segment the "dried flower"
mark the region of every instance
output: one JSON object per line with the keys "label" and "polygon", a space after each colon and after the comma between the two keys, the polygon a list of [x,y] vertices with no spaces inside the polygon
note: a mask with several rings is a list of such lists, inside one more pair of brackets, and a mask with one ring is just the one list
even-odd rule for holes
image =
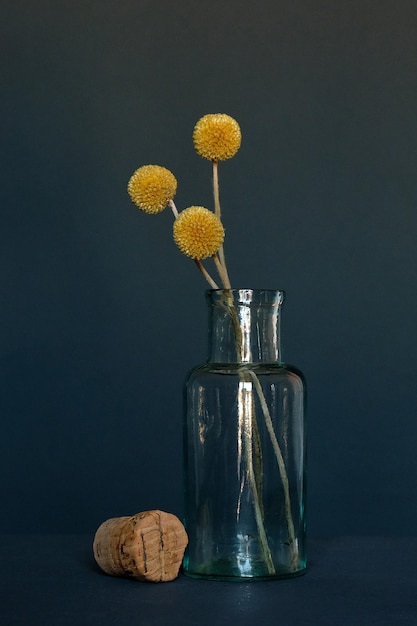
{"label": "dried flower", "polygon": [[193,134],[194,146],[198,154],[204,158],[213,161],[220,161],[232,158],[236,154],[240,147],[241,143],[241,131],[238,122],[227,114],[209,114],[202,117],[195,126]]}
{"label": "dried flower", "polygon": [[203,259],[214,255],[218,250],[222,244],[224,239],[224,229],[220,220],[209,210],[200,206],[191,206],[181,212],[174,223],[173,232],[175,242],[181,251],[186,255],[194,259]]}
{"label": "dried flower", "polygon": [[[192,206],[179,212],[173,200],[178,186],[174,176],[168,169],[155,165],[146,165],[135,171],[128,184],[128,192],[133,202],[146,213],[157,213],[169,206],[174,214],[173,236],[179,250],[192,259],[212,289],[225,289],[227,308],[234,333],[235,348],[237,359],[236,366],[239,377],[239,389],[242,382],[246,393],[237,394],[234,410],[239,419],[239,431],[244,433],[242,441],[242,461],[247,465],[244,471],[253,500],[253,509],[260,551],[266,572],[272,575],[279,574],[272,556],[279,556],[270,547],[263,516],[263,492],[258,489],[263,470],[262,448],[268,441],[259,441],[258,412],[262,414],[276,460],[283,490],[283,507],[288,535],[286,543],[291,554],[291,570],[295,573],[300,562],[298,542],[295,533],[290,490],[285,459],[285,448],[281,450],[280,442],[274,428],[263,387],[255,369],[251,369],[249,363],[243,362],[244,340],[239,313],[233,302],[223,246],[225,234],[221,219],[218,173],[219,162],[233,157],[241,146],[241,132],[238,122],[227,114],[206,114],[196,123],[193,133],[194,146],[198,154],[211,162],[213,173],[213,188],[214,212],[200,206]],[[210,257],[219,276],[220,288],[201,261]]]}
{"label": "dried flower", "polygon": [[156,165],[145,165],[136,170],[130,179],[128,185],[128,192],[134,204],[147,213],[154,214],[163,211],[175,195],[177,187],[177,181],[174,175],[166,168]]}

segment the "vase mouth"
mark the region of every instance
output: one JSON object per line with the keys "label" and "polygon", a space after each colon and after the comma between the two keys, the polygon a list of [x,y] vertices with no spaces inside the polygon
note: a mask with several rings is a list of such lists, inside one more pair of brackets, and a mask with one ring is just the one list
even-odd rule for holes
{"label": "vase mouth", "polygon": [[278,307],[282,305],[284,300],[285,294],[284,290],[278,289],[263,289],[241,288],[234,288],[232,289],[210,289],[206,291],[206,296],[209,302],[216,304],[225,303],[232,296],[235,305],[247,305]]}

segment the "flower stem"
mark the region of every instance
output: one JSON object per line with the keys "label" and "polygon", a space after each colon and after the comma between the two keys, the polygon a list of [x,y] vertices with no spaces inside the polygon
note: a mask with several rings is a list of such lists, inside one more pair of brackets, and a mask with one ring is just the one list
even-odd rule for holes
{"label": "flower stem", "polygon": [[[273,576],[276,572],[265,528],[263,517],[263,511],[262,494],[260,493],[262,472],[262,454],[256,416],[252,383],[248,378],[248,370],[238,367],[239,380],[238,410],[239,432],[243,433],[243,439],[249,485],[252,492],[255,518],[263,554],[268,573]],[[242,334],[236,309],[232,300],[228,305],[234,327],[237,362],[242,362]],[[256,460],[256,466],[254,466],[254,456]]]}
{"label": "flower stem", "polygon": [[[282,452],[274,430],[274,428],[267,403],[259,379],[253,370],[244,368],[254,385],[255,389],[258,395],[267,430],[270,437],[279,470],[284,491],[285,515],[287,526],[289,543],[292,554],[291,561],[291,565],[294,570],[298,567],[298,552],[291,509],[291,502],[289,488],[289,481]],[[247,456],[249,476],[253,475],[253,482],[252,489],[254,496],[255,515],[262,545],[266,560],[268,561],[269,548],[262,517],[259,517],[260,505],[260,498],[257,486],[256,475],[253,469],[253,460]],[[236,309],[233,303],[229,303],[229,307],[235,332],[235,337],[236,353],[238,361],[242,362],[243,357],[242,334]],[[252,408],[251,422],[256,424],[256,413],[253,405]],[[240,370],[239,375],[242,381],[246,379]]]}
{"label": "flower stem", "polygon": [[[213,171],[213,186],[214,206],[215,214],[221,221],[221,216],[220,195],[219,190],[218,167],[218,161],[212,161]],[[225,257],[223,244],[218,251],[220,261],[225,269],[227,274]]]}
{"label": "flower stem", "polygon": [[213,168],[213,187],[214,203],[215,215],[221,220],[221,211],[219,193],[218,169],[218,164],[217,160],[212,162]]}
{"label": "flower stem", "polygon": [[292,552],[292,564],[295,569],[298,559],[298,552],[295,537],[294,525],[291,510],[291,506],[288,477],[283,456],[274,429],[272,421],[262,388],[258,378],[253,370],[247,370],[253,382],[259,398],[266,425],[271,441],[277,461],[280,473],[284,491],[285,511],[290,545]]}
{"label": "flower stem", "polygon": [[216,254],[212,257],[213,259],[215,264],[223,284],[224,288],[229,290],[231,289],[231,285],[227,270],[219,258],[220,257]]}
{"label": "flower stem", "polygon": [[203,265],[199,259],[194,259],[196,265],[210,285],[213,289],[219,289],[219,287],[217,284]]}
{"label": "flower stem", "polygon": [[179,214],[176,206],[173,200],[171,198],[168,203],[170,207],[171,208],[174,215],[175,219],[177,219]]}
{"label": "flower stem", "polygon": [[[241,382],[239,385],[239,399],[238,403],[239,417],[239,421],[243,423],[243,430],[245,452],[249,485],[253,495],[254,512],[259,535],[259,539],[264,557],[266,566],[270,575],[276,573],[271,552],[269,546],[264,524],[260,498],[253,461],[254,454],[253,447],[253,427],[256,426],[256,418],[254,404],[254,399],[252,389],[252,383],[247,381],[246,373],[241,371],[240,374]],[[258,454],[255,449],[255,456]],[[246,388],[249,383],[250,388]]]}

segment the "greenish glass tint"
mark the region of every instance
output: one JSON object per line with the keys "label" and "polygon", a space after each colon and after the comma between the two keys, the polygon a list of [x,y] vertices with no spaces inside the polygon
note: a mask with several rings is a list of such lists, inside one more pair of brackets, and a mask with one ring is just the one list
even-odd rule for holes
{"label": "greenish glass tint", "polygon": [[280,334],[281,309],[284,297],[283,291],[242,289],[238,290],[211,290],[207,292],[209,311],[209,357],[207,363],[193,369],[186,380],[184,441],[185,471],[185,524],[189,539],[183,565],[184,573],[192,577],[223,580],[266,580],[292,577],[304,573],[306,567],[305,544],[305,384],[302,372],[282,361]]}

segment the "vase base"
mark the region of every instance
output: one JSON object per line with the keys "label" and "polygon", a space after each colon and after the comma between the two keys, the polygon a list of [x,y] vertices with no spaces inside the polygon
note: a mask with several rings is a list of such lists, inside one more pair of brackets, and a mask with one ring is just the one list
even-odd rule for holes
{"label": "vase base", "polygon": [[265,563],[251,563],[250,568],[239,567],[235,564],[225,559],[207,564],[201,567],[191,569],[188,565],[184,564],[183,573],[188,577],[196,579],[228,582],[250,582],[280,580],[298,577],[304,575],[307,569],[305,564],[301,564],[299,568],[295,570],[291,570],[287,567],[283,566],[276,568],[275,572],[269,573],[265,570]]}

